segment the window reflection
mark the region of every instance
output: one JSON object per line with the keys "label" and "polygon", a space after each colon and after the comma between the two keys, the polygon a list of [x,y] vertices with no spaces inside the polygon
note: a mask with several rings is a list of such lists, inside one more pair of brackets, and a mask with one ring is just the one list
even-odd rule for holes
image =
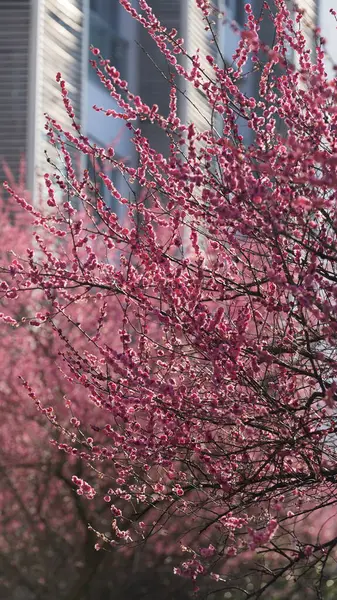
{"label": "window reflection", "polygon": [[[124,80],[128,78],[127,68],[128,46],[127,41],[120,36],[119,16],[120,14],[119,8],[120,6],[118,0],[90,0],[90,17],[89,38],[90,44],[99,48],[103,57],[111,60],[111,64],[117,68]],[[92,80],[97,81],[97,76],[93,68],[89,65],[89,75]]]}

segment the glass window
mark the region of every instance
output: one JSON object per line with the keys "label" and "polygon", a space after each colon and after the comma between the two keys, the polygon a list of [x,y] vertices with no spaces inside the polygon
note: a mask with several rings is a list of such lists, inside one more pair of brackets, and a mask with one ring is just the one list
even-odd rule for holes
{"label": "glass window", "polygon": [[[108,0],[91,0],[90,24],[89,29],[89,43],[99,48],[103,57],[111,60],[111,64],[117,68],[124,80],[128,78],[127,67],[128,45],[127,41],[120,37],[118,23],[118,7],[114,1]],[[89,75],[92,80],[97,81],[97,77],[93,68],[89,64]],[[101,4],[104,10],[100,9]],[[108,4],[110,8],[107,9]]]}
{"label": "glass window", "polygon": [[238,25],[243,26],[245,22],[245,17],[246,13],[245,12],[244,7],[246,0],[226,0],[226,6],[231,9],[232,14],[232,18],[236,21]]}
{"label": "glass window", "polygon": [[244,0],[235,0],[235,7],[234,18],[237,23],[241,26],[243,26],[245,22]]}
{"label": "glass window", "polygon": [[112,27],[117,28],[119,5],[119,0],[90,0],[90,11],[94,12],[98,16],[102,19],[108,24]]}

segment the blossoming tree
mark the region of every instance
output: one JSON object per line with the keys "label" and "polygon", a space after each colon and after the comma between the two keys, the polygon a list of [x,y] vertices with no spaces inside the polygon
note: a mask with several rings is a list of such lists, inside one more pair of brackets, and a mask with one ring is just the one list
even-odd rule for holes
{"label": "blossoming tree", "polygon": [[[43,304],[43,298],[34,290],[23,296],[8,292],[8,288],[18,255],[23,254],[30,243],[30,221],[28,213],[18,210],[2,196],[0,200],[2,224],[1,262],[7,256],[12,259],[12,269],[2,282],[2,290],[7,290],[2,300],[2,309],[20,325],[11,331],[5,321],[0,327],[2,340],[0,390],[0,464],[1,482],[0,505],[0,595],[9,599],[26,600],[44,598],[74,600],[78,598],[89,600],[118,591],[119,598],[134,596],[136,587],[143,596],[156,598],[172,585],[177,588],[175,596],[180,599],[184,587],[178,581],[172,582],[173,575],[160,536],[154,548],[137,547],[126,552],[97,552],[106,549],[104,543],[97,543],[97,538],[92,528],[100,526],[108,537],[111,533],[110,529],[111,518],[108,504],[93,500],[89,503],[76,492],[71,476],[93,481],[97,479],[76,453],[70,458],[63,452],[53,447],[62,435],[62,428],[76,424],[81,435],[92,431],[90,423],[99,420],[99,412],[94,416],[92,408],[82,401],[82,389],[78,385],[77,390],[62,372],[62,365],[57,363],[63,348],[61,340],[47,329],[41,331],[35,327],[22,325],[37,302]],[[22,385],[22,378],[28,378],[37,394],[47,403],[52,403],[58,417],[57,424],[59,429],[52,440],[54,417],[49,409],[45,414],[48,419],[38,413]],[[76,306],[72,316],[86,321],[86,329],[97,327],[97,315],[92,311],[85,314],[81,306]],[[69,326],[64,332],[84,354],[87,349],[87,343]],[[120,318],[115,302],[110,302],[109,340],[113,339],[115,328],[114,322]],[[22,190],[22,186],[10,181],[13,188]],[[143,560],[139,561],[140,552]]]}
{"label": "blossoming tree", "polygon": [[[214,587],[248,599],[270,593],[280,579],[305,575],[320,598],[325,581],[325,571],[335,554],[337,541],[335,523],[337,474],[335,401],[337,397],[336,316],[337,94],[336,79],[328,80],[324,66],[324,41],[315,29],[316,51],[312,56],[301,27],[303,12],[290,13],[284,0],[265,2],[258,16],[247,3],[247,20],[230,67],[208,55],[208,69],[202,68],[199,54],[188,56],[182,39],[159,22],[145,0],[139,0],[139,11],[127,0],[119,0],[126,10],[144,26],[168,61],[172,72],[169,114],[164,115],[135,96],[110,62],[93,47],[93,66],[116,104],[116,110],[97,108],[109,118],[120,119],[132,132],[139,163],[135,168],[116,161],[113,149],[94,148],[81,132],[60,72],[57,77],[73,129],[66,132],[48,115],[46,129],[51,142],[58,148],[61,160],[45,178],[48,209],[39,211],[7,185],[6,189],[35,222],[34,242],[24,255],[3,269],[5,302],[36,292],[36,310],[32,307],[27,322],[41,337],[49,331],[63,346],[60,361],[69,388],[68,397],[80,395],[80,405],[87,406],[85,429],[75,401],[70,427],[60,426],[57,415],[27,376],[24,385],[39,412],[53,422],[60,435],[55,443],[70,461],[79,456],[91,476],[89,481],[75,473],[72,479],[76,492],[90,503],[100,500],[110,507],[112,517],[109,537],[97,526],[97,549],[154,544],[164,531],[178,546],[167,545],[167,553],[187,555],[175,565],[175,572],[202,586],[203,577],[214,581]],[[97,176],[124,210],[122,219],[113,213],[90,180],[88,172],[77,175],[67,146],[119,168],[129,185],[130,195],[124,198],[104,172]],[[203,132],[179,119],[176,99],[181,91],[176,74],[204,93],[214,118]],[[166,132],[171,146],[167,157],[153,150],[140,129],[144,118]],[[259,74],[259,98],[245,96],[238,84],[250,60]],[[232,563],[254,560],[255,573],[248,587],[230,571]],[[265,45],[258,34],[264,18],[272,20],[276,37],[272,48]],[[214,12],[208,0],[195,0],[210,33]],[[252,142],[245,146],[238,121],[252,129]],[[21,319],[4,312],[2,319],[15,326]],[[289,63],[290,47],[296,59]]]}

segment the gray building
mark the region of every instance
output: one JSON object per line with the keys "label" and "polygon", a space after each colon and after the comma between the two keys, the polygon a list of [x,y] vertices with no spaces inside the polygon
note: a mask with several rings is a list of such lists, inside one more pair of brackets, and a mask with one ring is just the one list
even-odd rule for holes
{"label": "gray building", "polygon": [[34,170],[42,165],[42,147],[44,143],[44,112],[50,112],[65,125],[65,118],[59,98],[59,90],[55,80],[56,66],[71,83],[71,100],[80,119],[83,111],[83,58],[84,38],[82,34],[83,28],[83,0],[1,0],[0,5],[1,83],[0,108],[0,160],[6,162],[16,178],[20,161],[23,157],[26,163],[27,185],[31,191],[34,186]]}
{"label": "gray building", "polygon": [[1,78],[0,97],[0,180],[7,178],[6,165],[17,180],[20,162],[24,159],[26,172],[26,186],[33,194],[37,193],[38,177],[48,169],[44,152],[46,148],[52,157],[53,152],[46,138],[44,113],[48,113],[67,129],[71,126],[61,99],[59,84],[55,80],[56,72],[60,71],[67,84],[70,99],[74,107],[77,121],[81,123],[83,130],[95,144],[106,146],[114,142],[121,157],[132,155],[132,148],[129,143],[130,135],[125,128],[121,132],[121,124],[93,111],[92,104],[109,108],[116,106],[102,86],[89,64],[89,42],[99,46],[105,56],[112,56],[115,63],[120,66],[124,76],[130,79],[137,89],[136,47],[133,42],[136,38],[136,23],[127,15],[117,0],[0,0],[0,45],[1,51],[0,74]]}
{"label": "gray building", "polygon": [[[25,157],[27,174],[27,188],[35,194],[38,176],[46,170],[44,151],[47,147],[44,125],[44,112],[48,113],[67,128],[69,122],[61,100],[59,87],[55,80],[56,71],[60,71],[67,82],[70,98],[74,106],[77,120],[81,122],[84,131],[94,143],[104,146],[114,144],[119,157],[134,163],[135,158],[129,132],[121,122],[97,113],[91,109],[93,104],[115,109],[116,104],[102,87],[96,75],[88,65],[90,43],[100,48],[103,55],[110,57],[130,84],[130,90],[139,93],[148,104],[157,103],[165,115],[168,108],[170,70],[165,61],[146,32],[126,13],[117,0],[0,0],[1,87],[0,92],[0,180],[6,177],[2,164],[4,160],[17,177],[20,159]],[[168,28],[175,27],[184,39],[188,52],[192,55],[199,47],[201,56],[208,54],[219,57],[210,32],[206,32],[195,0],[149,0],[153,10]],[[331,58],[327,67],[332,72],[332,62],[337,61],[337,46],[335,42],[335,23],[329,12],[330,0],[298,0],[298,4],[307,10],[305,25],[309,41],[312,36],[312,27],[319,23],[328,41],[327,45]],[[186,122],[193,121],[199,129],[206,128],[211,118],[210,109],[203,93],[178,78],[176,83],[183,93],[179,95],[179,115]],[[238,39],[230,27],[219,20],[216,26],[222,57],[230,65]],[[226,10],[228,16],[242,26],[245,19],[244,0],[217,0],[219,10]],[[163,152],[167,151],[167,138],[160,130],[144,122],[141,127],[154,147]],[[258,78],[249,77],[242,85],[246,94],[254,94]],[[273,33],[267,20],[262,26],[264,38],[271,43]],[[264,0],[253,0],[253,9],[258,12]],[[117,185],[122,185],[121,175],[117,171],[114,175]],[[250,138],[242,123],[243,133]]]}

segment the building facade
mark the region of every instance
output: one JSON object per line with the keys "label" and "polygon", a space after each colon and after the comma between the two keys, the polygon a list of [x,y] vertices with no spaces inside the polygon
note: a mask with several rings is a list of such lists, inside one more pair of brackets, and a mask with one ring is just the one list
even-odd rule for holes
{"label": "building facade", "polygon": [[[158,104],[161,112],[166,115],[168,108],[170,71],[164,59],[147,33],[126,13],[117,0],[0,0],[0,46],[2,51],[0,101],[0,181],[7,177],[3,167],[4,160],[16,178],[21,158],[26,158],[27,188],[35,195],[38,176],[46,170],[45,151],[48,147],[44,127],[44,113],[48,113],[65,127],[69,127],[69,121],[62,104],[59,87],[54,76],[58,70],[67,82],[70,97],[83,130],[93,142],[101,146],[114,144],[118,157],[131,162],[135,161],[129,132],[121,122],[97,113],[91,108],[93,104],[107,108],[116,108],[115,103],[104,89],[89,64],[89,43],[99,47],[103,55],[110,58],[129,82],[131,91],[139,93],[147,104]],[[201,16],[194,0],[150,0],[154,12],[168,28],[176,28],[184,39],[189,55],[194,54],[199,47],[201,57],[211,53],[215,58],[231,64],[238,37],[228,24],[222,24],[221,19],[215,27],[219,37],[220,59],[210,33],[205,31]],[[326,38],[330,59],[327,68],[333,74],[332,63],[337,62],[337,46],[335,42],[335,23],[329,12],[331,0],[298,0],[298,4],[306,10],[305,26],[309,41],[314,26],[319,24]],[[204,95],[189,84],[176,79],[182,93],[178,95],[179,116],[186,122],[194,122],[199,129],[207,127],[211,119],[210,109]],[[244,0],[217,0],[219,9],[224,11],[242,27],[245,21]],[[167,139],[164,133],[145,121],[142,130],[155,148],[165,153],[167,149]],[[256,93],[257,77],[247,77],[247,82],[243,82],[244,92],[250,95]],[[262,25],[264,39],[271,44],[273,33],[267,19]],[[264,0],[253,0],[253,9],[258,14]],[[117,171],[114,175],[117,184],[122,186],[122,177]],[[249,136],[242,123],[243,134]]]}
{"label": "building facade", "polygon": [[70,83],[70,96],[77,114],[81,120],[83,109],[83,58],[84,38],[82,34],[84,19],[84,0],[5,0],[0,3],[0,38],[2,47],[0,113],[0,140],[1,180],[4,176],[4,161],[17,179],[19,162],[24,158],[28,190],[32,191],[35,185],[35,171],[43,167],[43,152],[45,148],[44,112],[50,113],[64,125],[66,120],[55,78],[56,70],[60,70]]}
{"label": "building facade", "polygon": [[37,181],[47,168],[45,150],[53,158],[53,150],[48,143],[44,126],[46,112],[67,129],[71,126],[62,102],[59,85],[54,78],[59,70],[67,83],[70,99],[74,107],[77,121],[81,123],[83,130],[94,143],[105,147],[115,141],[118,155],[132,161],[132,148],[128,131],[111,118],[107,123],[107,118],[91,109],[93,104],[110,108],[116,107],[109,95],[103,88],[89,63],[89,44],[98,45],[106,56],[112,56],[115,64],[120,67],[123,74],[137,89],[136,47],[133,42],[136,38],[136,23],[125,12],[117,0],[0,0],[0,44],[2,55],[0,66],[1,83],[0,94],[0,182],[7,178],[10,171],[17,180],[22,158],[25,162],[26,186],[33,195],[37,193]]}
{"label": "building facade", "polygon": [[31,74],[32,68],[30,57],[31,35],[31,8],[29,0],[9,0],[0,4],[0,47],[1,51],[0,74],[1,79],[0,96],[0,159],[1,163],[6,160],[9,168],[17,174],[18,166],[18,156],[28,157],[28,141],[30,125],[30,94],[32,90]]}

